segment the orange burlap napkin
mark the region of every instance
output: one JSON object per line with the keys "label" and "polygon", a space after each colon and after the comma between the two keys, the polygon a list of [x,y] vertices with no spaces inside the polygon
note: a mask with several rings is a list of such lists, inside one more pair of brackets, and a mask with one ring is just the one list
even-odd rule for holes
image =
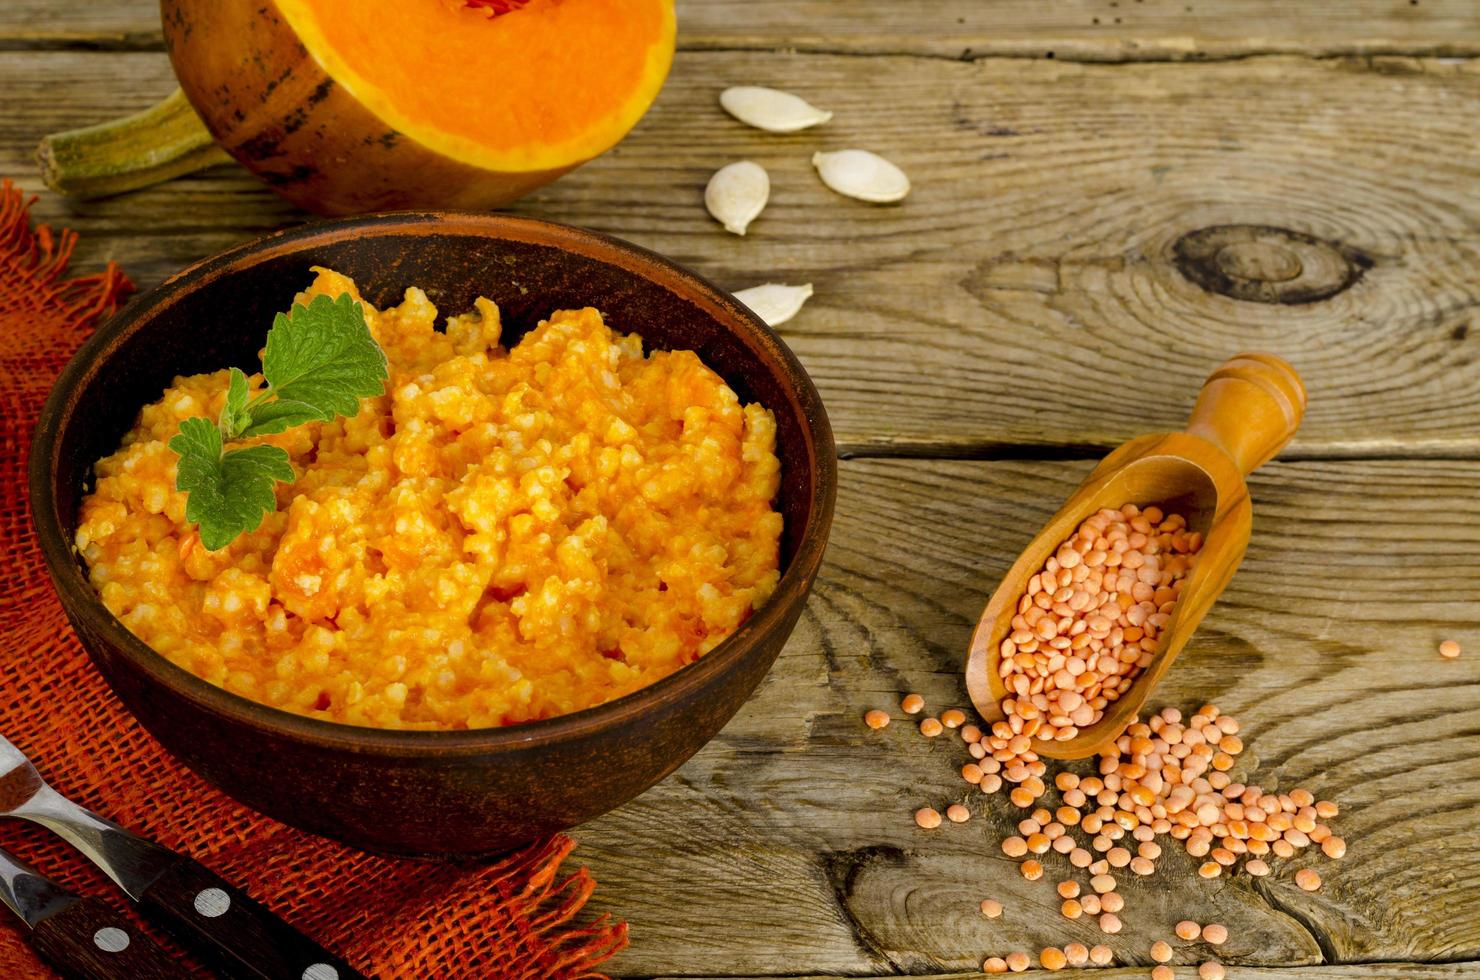
{"label": "orange burlap napkin", "polygon": [[[54,378],[92,326],[113,310],[133,286],[113,264],[97,276],[63,279],[75,236],[30,226],[27,203],[8,181],[0,185],[0,536],[5,575],[0,586],[0,731],[27,751],[56,788],[81,803],[213,868],[363,971],[384,978],[504,978],[559,980],[600,976],[594,968],[627,945],[626,926],[603,917],[583,925],[574,921],[596,884],[584,867],[561,879],[560,866],[575,844],[562,834],[492,863],[438,864],[375,857],[280,824],[231,801],[173,760],[116,701],[68,626],[53,593],[31,529],[25,498],[27,452],[35,420]],[[73,850],[44,831],[18,821],[0,821],[0,845],[73,890],[127,907],[125,896]],[[54,976],[30,950],[24,925],[0,908],[0,979]]]}

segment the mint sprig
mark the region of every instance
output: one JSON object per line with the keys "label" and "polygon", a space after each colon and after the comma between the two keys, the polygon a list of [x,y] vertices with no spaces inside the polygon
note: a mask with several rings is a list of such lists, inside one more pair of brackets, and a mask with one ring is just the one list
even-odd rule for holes
{"label": "mint sprig", "polygon": [[313,421],[328,422],[337,416],[354,417],[362,399],[382,394],[389,373],[385,355],[368,330],[362,307],[346,293],[335,298],[319,294],[307,305],[295,304],[289,314],[277,314],[267,338],[261,366],[267,387],[252,398],[246,373],[231,367],[227,397],[215,424],[204,418],[184,419],[168,446],[179,455],[175,488],[187,494],[186,518],[198,525],[201,542],[209,550],[219,550],[246,532],[256,529],[276,507],[275,482],[291,482],[295,477],[287,452],[276,446],[258,445],[227,449],[227,441],[270,434]]}

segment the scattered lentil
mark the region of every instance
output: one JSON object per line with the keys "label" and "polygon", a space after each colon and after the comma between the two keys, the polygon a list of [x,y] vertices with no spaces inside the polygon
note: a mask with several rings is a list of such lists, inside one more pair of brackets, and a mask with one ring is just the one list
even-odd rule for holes
{"label": "scattered lentil", "polygon": [[952,708],[945,711],[940,715],[940,721],[947,728],[955,729],[960,727],[964,724],[966,717],[964,713],[959,709]]}
{"label": "scattered lentil", "polygon": [[1101,931],[1108,934],[1114,934],[1120,932],[1122,928],[1122,922],[1115,914],[1106,912],[1100,916],[1098,922]]}
{"label": "scattered lentil", "polygon": [[1031,964],[1031,960],[1027,952],[1015,951],[1006,956],[1006,962],[1009,969],[1013,972],[1023,972],[1027,970]]}
{"label": "scattered lentil", "polygon": [[1228,940],[1228,930],[1224,925],[1217,923],[1211,923],[1201,927],[1201,938],[1206,942],[1213,945],[1221,945]]}
{"label": "scattered lentil", "polygon": [[1150,955],[1153,960],[1158,963],[1165,963],[1170,961],[1173,956],[1173,950],[1169,943],[1162,940],[1157,940],[1152,945],[1150,949]]}
{"label": "scattered lentil", "polygon": [[1062,970],[1067,964],[1067,958],[1064,952],[1056,947],[1049,947],[1042,950],[1039,957],[1040,963],[1044,968],[1053,971]]}
{"label": "scattered lentil", "polygon": [[962,823],[968,821],[971,815],[970,811],[967,807],[958,803],[947,806],[946,817],[951,821],[957,823]]}
{"label": "scattered lentil", "polygon": [[1223,965],[1215,961],[1209,961],[1200,965],[1198,969],[1198,975],[1201,980],[1225,980],[1226,975],[1226,971]]}
{"label": "scattered lentil", "polygon": [[1182,920],[1175,925],[1174,931],[1177,936],[1185,941],[1194,941],[1201,935],[1201,926],[1196,922],[1192,920]]}
{"label": "scattered lentil", "polygon": [[1446,639],[1439,644],[1438,651],[1443,658],[1450,659],[1456,659],[1461,655],[1462,649],[1460,644],[1456,641],[1452,639]]}
{"label": "scattered lentil", "polygon": [[1092,963],[1103,966],[1113,963],[1113,952],[1110,947],[1102,944],[1098,944],[1090,948],[1089,956]]}
{"label": "scattered lentil", "polygon": [[869,728],[877,730],[886,727],[889,723],[890,719],[888,713],[882,710],[876,709],[867,712],[864,716],[865,723]]}
{"label": "scattered lentil", "polygon": [[1077,942],[1071,942],[1064,947],[1064,952],[1069,965],[1074,966],[1083,966],[1089,961],[1090,951],[1085,945]]}
{"label": "scattered lentil", "polygon": [[1020,866],[1020,870],[1022,875],[1025,879],[1030,881],[1037,880],[1042,877],[1044,872],[1041,863],[1033,859],[1029,859],[1022,862]]}
{"label": "scattered lentil", "polygon": [[1157,965],[1152,970],[1150,974],[1152,980],[1175,980],[1175,972],[1171,967],[1164,965]]}
{"label": "scattered lentil", "polygon": [[933,738],[939,736],[944,731],[944,727],[939,719],[932,717],[927,717],[920,722],[919,729],[922,735],[929,738]]}
{"label": "scattered lentil", "polygon": [[940,826],[941,822],[941,814],[933,808],[925,807],[915,811],[914,819],[918,826],[924,829],[934,829]]}
{"label": "scattered lentil", "polygon": [[914,693],[909,693],[902,698],[901,705],[901,709],[907,714],[913,715],[924,709],[925,701],[921,695]]}
{"label": "scattered lentil", "polygon": [[1076,882],[1072,880],[1066,880],[1058,883],[1056,890],[1062,899],[1076,898],[1080,895],[1081,889],[1080,885]]}
{"label": "scattered lentil", "polygon": [[1315,870],[1308,868],[1303,868],[1296,872],[1294,879],[1296,884],[1303,890],[1311,892],[1318,890],[1321,886],[1322,880],[1320,876]]}
{"label": "scattered lentil", "polygon": [[988,918],[995,919],[1002,915],[1004,908],[1001,902],[989,898],[983,900],[980,904],[980,908],[983,915]]}
{"label": "scattered lentil", "polygon": [[986,974],[1001,974],[1007,972],[1008,966],[1006,962],[1003,958],[993,956],[983,961],[982,972]]}

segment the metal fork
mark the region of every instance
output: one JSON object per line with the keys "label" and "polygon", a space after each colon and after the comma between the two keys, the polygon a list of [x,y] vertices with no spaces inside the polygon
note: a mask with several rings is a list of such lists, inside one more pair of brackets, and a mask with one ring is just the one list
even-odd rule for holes
{"label": "metal fork", "polygon": [[198,862],[143,838],[65,798],[47,784],[24,753],[0,735],[0,814],[36,822],[65,839],[108,875],[153,918],[184,941],[192,943],[212,965],[231,976],[245,980],[366,980],[362,975]]}

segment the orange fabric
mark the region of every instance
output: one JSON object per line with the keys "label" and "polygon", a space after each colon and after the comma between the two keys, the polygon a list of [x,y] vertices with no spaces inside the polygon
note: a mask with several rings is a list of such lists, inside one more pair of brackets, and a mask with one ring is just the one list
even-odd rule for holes
{"label": "orange fabric", "polygon": [[[491,863],[439,864],[377,857],[289,828],[233,802],[174,761],[116,701],[69,628],[51,587],[30,526],[24,493],[27,451],[36,415],[56,375],[94,323],[112,311],[133,286],[112,263],[100,275],[63,279],[75,236],[29,226],[28,204],[7,180],[0,187],[0,547],[7,568],[0,594],[0,731],[30,754],[49,781],[65,795],[213,868],[366,973],[385,978],[495,978],[568,980],[601,976],[594,968],[627,945],[626,923],[577,917],[596,884],[585,867],[561,878],[560,866],[575,844],[562,834]],[[71,848],[37,826],[0,819],[0,845],[75,891],[127,907],[127,898]],[[8,910],[0,909],[0,978],[54,977],[27,945],[27,930]],[[171,950],[180,948],[150,928]]]}

